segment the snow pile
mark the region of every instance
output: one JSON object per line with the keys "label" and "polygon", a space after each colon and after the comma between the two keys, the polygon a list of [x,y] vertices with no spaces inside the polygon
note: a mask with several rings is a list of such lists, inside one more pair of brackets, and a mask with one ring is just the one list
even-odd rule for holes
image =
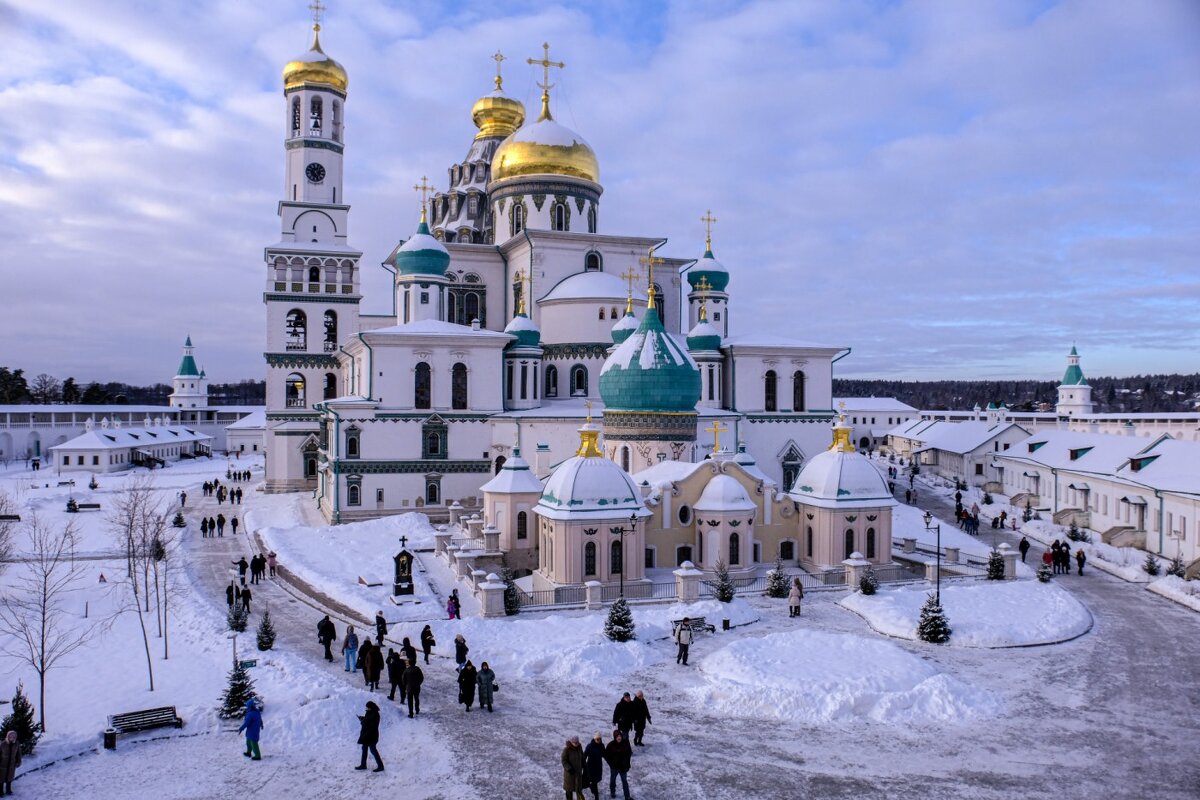
{"label": "snow pile", "polygon": [[705,685],[691,691],[695,701],[712,717],[732,716],[813,724],[866,719],[889,723],[958,722],[997,714],[1001,702],[989,692],[965,684],[938,671],[933,665],[891,643],[846,634],[799,630],[736,641],[699,662]]}
{"label": "snow pile", "polygon": [[1154,580],[1147,586],[1148,590],[1191,608],[1200,612],[1200,581],[1188,581],[1173,575],[1168,575]]}
{"label": "snow pile", "polygon": [[[990,581],[948,584],[942,587],[941,600],[953,632],[949,644],[974,647],[1010,647],[1052,643],[1074,638],[1088,631],[1093,623],[1089,611],[1070,594],[1052,583],[1044,584],[1034,580]],[[839,601],[840,605],[861,615],[876,631],[896,637],[915,640],[920,611],[928,595],[926,589],[899,588],[883,590],[869,597],[856,592]]]}

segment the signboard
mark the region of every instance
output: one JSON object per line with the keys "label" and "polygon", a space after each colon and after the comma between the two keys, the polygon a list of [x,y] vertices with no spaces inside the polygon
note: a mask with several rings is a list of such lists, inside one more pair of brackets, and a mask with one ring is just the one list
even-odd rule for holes
{"label": "signboard", "polygon": [[252,668],[257,666],[257,659],[240,660],[239,664],[242,669],[247,669]]}

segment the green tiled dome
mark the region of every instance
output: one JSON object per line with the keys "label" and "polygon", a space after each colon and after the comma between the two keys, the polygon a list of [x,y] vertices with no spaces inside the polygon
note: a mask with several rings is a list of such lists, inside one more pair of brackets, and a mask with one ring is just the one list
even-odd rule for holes
{"label": "green tiled dome", "polygon": [[637,330],[639,323],[632,311],[627,309],[624,315],[611,329],[611,336],[614,344],[620,345],[627,339]]}
{"label": "green tiled dome", "polygon": [[700,260],[687,272],[687,279],[694,291],[702,278],[706,278],[711,291],[724,292],[729,282],[729,273],[723,264],[716,259],[709,248]]}
{"label": "green tiled dome", "polygon": [[449,266],[450,256],[444,246],[430,234],[427,223],[422,219],[417,231],[400,249],[395,258],[395,264],[400,275],[420,275],[443,276]]}
{"label": "green tiled dome", "polygon": [[607,411],[681,412],[694,410],[701,393],[701,382],[698,368],[686,349],[664,331],[656,311],[650,308],[637,328],[606,360],[599,379],[600,394]]}
{"label": "green tiled dome", "polygon": [[721,337],[717,329],[708,322],[702,318],[687,336],[687,343],[689,351],[693,352],[704,351],[718,351],[721,346]]}
{"label": "green tiled dome", "polygon": [[540,331],[524,312],[516,314],[505,328],[505,332],[517,336],[516,340],[510,343],[509,347],[536,347],[540,345]]}

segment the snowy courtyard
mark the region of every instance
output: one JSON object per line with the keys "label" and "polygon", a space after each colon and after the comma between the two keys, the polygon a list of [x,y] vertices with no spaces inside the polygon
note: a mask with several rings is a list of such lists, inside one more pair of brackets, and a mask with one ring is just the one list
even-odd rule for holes
{"label": "snowy courtyard", "polygon": [[[0,488],[15,500],[23,525],[34,515],[50,526],[77,525],[74,559],[78,588],[64,602],[65,622],[81,632],[97,621],[107,627],[46,675],[46,734],[19,771],[15,794],[28,797],[195,798],[242,796],[311,798],[387,792],[415,798],[560,797],[559,753],[566,737],[611,733],[611,710],[623,691],[643,690],[654,718],[629,774],[634,798],[947,797],[1195,797],[1200,783],[1193,736],[1198,700],[1179,680],[1200,658],[1197,614],[1136,584],[1096,570],[1040,584],[1024,569],[1016,582],[943,581],[941,597],[955,634],[945,647],[915,640],[916,617],[930,587],[924,582],[884,588],[872,597],[844,590],[809,592],[798,620],[789,618],[785,601],[748,595],[722,602],[634,604],[637,640],[618,644],[603,637],[604,612],[549,611],[485,621],[463,583],[464,620],[446,620],[445,599],[454,585],[447,565],[432,553],[434,529],[418,513],[329,528],[315,511],[311,494],[262,495],[260,460],[202,459],[148,473],[156,500],[173,516],[186,490],[185,527],[167,562],[175,567],[168,617],[168,660],[154,610],[145,615],[154,683],[152,693],[138,617],[132,612],[109,520],[131,475],[102,475],[93,491],[85,473],[29,472],[15,465],[0,476]],[[349,623],[364,637],[377,609],[389,620],[388,647],[430,625],[436,640],[417,719],[336,662],[326,663],[316,639],[316,621],[330,612],[341,637]],[[233,655],[224,596],[238,558],[269,550],[278,553],[280,576],[254,585],[250,626],[235,642],[265,706],[261,764],[242,759],[237,724],[215,714]],[[488,660],[500,685],[493,714],[456,705],[453,639],[463,634],[475,665]],[[121,737],[114,752],[100,747],[109,714],[173,705],[186,724]],[[356,773],[358,716],[370,698],[382,706],[381,749],[386,773]],[[402,535],[418,556],[414,594],[398,606],[389,596],[392,561]],[[696,635],[689,666],[676,665],[671,620],[704,615],[718,630]],[[201,482],[225,478],[228,467],[252,471],[241,507],[202,496]],[[37,705],[37,675],[9,657],[0,696],[8,698],[18,679]],[[202,538],[198,519],[219,513],[243,519],[239,534]],[[267,607],[279,633],[272,651],[256,650],[254,631]],[[19,526],[15,558],[0,576],[12,588],[27,568]],[[897,509],[897,530],[919,528],[917,509]],[[68,499],[102,508],[67,514]],[[968,538],[960,546],[986,550],[991,541]]]}

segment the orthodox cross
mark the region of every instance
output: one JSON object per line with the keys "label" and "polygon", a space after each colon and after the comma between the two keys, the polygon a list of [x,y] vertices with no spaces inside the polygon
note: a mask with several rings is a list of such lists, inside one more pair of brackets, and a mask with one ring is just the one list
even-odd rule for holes
{"label": "orthodox cross", "polygon": [[653,255],[654,250],[652,247],[648,252],[647,257],[639,258],[639,263],[647,267],[648,291],[648,308],[655,308],[655,291],[653,277],[653,269],[656,264],[664,264],[665,260]]}
{"label": "orthodox cross", "polygon": [[627,312],[632,312],[633,285],[635,281],[641,277],[640,273],[630,267],[618,276],[627,282]]}
{"label": "orthodox cross", "polygon": [[[523,314],[527,313],[526,298],[526,294],[532,292],[532,275],[526,273],[519,267],[514,276],[514,281],[518,287],[517,291],[518,295],[518,314]],[[528,290],[525,289],[528,284]]]}
{"label": "orthodox cross", "polygon": [[707,321],[707,317],[706,304],[708,296],[708,292],[713,286],[708,282],[706,276],[701,276],[695,287],[700,296],[700,306],[699,319],[702,321]]}
{"label": "orthodox cross", "polygon": [[502,89],[501,62],[506,59],[499,50],[491,57],[496,63],[496,74],[495,81],[496,91],[501,91]]}
{"label": "orthodox cross", "polygon": [[421,221],[426,223],[426,204],[428,193],[432,191],[435,187],[427,183],[428,180],[426,176],[422,176],[420,184],[414,184],[413,189],[421,194]]}
{"label": "orthodox cross", "polygon": [[718,220],[712,216],[711,210],[707,210],[705,215],[699,219],[705,224],[706,230],[706,250],[711,251],[711,237],[712,227]]}
{"label": "orthodox cross", "polygon": [[531,65],[542,65],[544,72],[544,81],[538,84],[543,90],[542,97],[542,109],[539,121],[547,119],[551,119],[549,108],[549,89],[554,86],[549,81],[549,68],[556,67],[561,69],[566,67],[565,62],[554,62],[549,59],[549,43],[543,43],[544,54],[543,59],[539,59],[528,58],[527,63]]}
{"label": "orthodox cross", "polygon": [[313,17],[314,29],[319,31],[320,27],[321,16],[326,7],[319,0],[315,0],[307,7],[312,11]]}
{"label": "orthodox cross", "polygon": [[714,419],[710,427],[703,429],[707,432],[712,433],[714,437],[713,452],[720,452],[720,448],[719,437],[720,433],[727,432],[729,427],[725,426],[722,426],[719,420]]}

